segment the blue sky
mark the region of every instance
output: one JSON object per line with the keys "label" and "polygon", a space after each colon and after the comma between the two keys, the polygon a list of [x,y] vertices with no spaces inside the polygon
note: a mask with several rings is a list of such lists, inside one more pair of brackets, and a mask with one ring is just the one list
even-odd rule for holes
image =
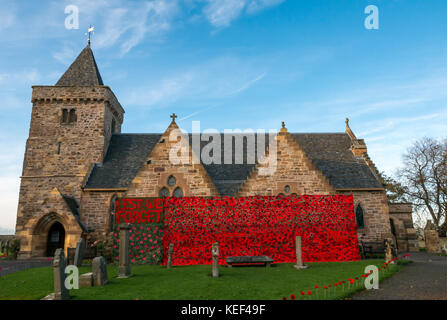
{"label": "blue sky", "polygon": [[[0,232],[14,228],[21,170],[31,111],[31,85],[53,85],[87,43],[85,33],[90,23],[95,26],[92,47],[105,84],[110,86],[126,110],[123,132],[163,132],[168,125],[172,111],[179,115],[179,125],[190,132],[192,120],[201,120],[201,129],[279,129],[282,120],[292,132],[343,132],[345,127],[344,119],[349,116],[351,127],[358,137],[366,140],[370,156],[379,168],[390,175],[400,166],[402,154],[411,143],[424,136],[447,137],[447,44],[445,40],[447,3],[443,0],[202,0],[128,1],[120,0],[20,1],[0,0],[0,148],[0,200],[3,204],[0,216]],[[76,5],[79,9],[79,30],[69,30],[64,27],[66,5]],[[370,4],[379,8],[379,30],[368,30],[364,27],[365,9]]]}

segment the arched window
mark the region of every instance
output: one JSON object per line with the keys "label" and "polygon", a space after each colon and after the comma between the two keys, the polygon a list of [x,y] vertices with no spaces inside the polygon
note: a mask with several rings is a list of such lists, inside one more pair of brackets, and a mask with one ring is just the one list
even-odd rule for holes
{"label": "arched window", "polygon": [[114,195],[111,199],[110,205],[109,218],[109,224],[110,226],[109,231],[112,232],[114,231],[115,220],[116,202],[118,198],[117,195]]}
{"label": "arched window", "polygon": [[170,175],[167,181],[168,186],[172,187],[175,186],[176,182],[176,178],[175,177],[171,175],[171,177]]}
{"label": "arched window", "polygon": [[69,116],[69,121],[67,122],[71,123],[75,123],[77,121],[76,110],[77,109],[70,109]]}
{"label": "arched window", "polygon": [[174,190],[173,195],[174,197],[179,198],[183,197],[184,195],[182,189],[179,187],[178,187]]}
{"label": "arched window", "polygon": [[286,185],[284,189],[284,191],[286,194],[290,193],[290,186],[288,185]]}
{"label": "arched window", "polygon": [[363,207],[362,209],[361,205],[357,205],[357,206],[355,211],[356,221],[358,228],[364,228],[364,216]]}
{"label": "arched window", "polygon": [[162,187],[164,188],[160,189],[159,193],[159,197],[162,198],[170,197],[169,196],[169,191],[166,187]]}

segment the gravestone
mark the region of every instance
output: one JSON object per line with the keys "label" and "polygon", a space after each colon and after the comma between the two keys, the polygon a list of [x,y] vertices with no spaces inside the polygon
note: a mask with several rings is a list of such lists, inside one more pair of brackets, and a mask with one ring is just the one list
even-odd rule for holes
{"label": "gravestone", "polygon": [[168,253],[168,257],[167,268],[172,268],[172,257],[174,248],[174,244],[172,242],[169,246]]}
{"label": "gravestone", "polygon": [[106,284],[107,284],[108,280],[107,273],[107,267],[105,259],[101,256],[93,259],[92,266],[93,280],[94,286],[102,286]]}
{"label": "gravestone", "polygon": [[65,286],[65,278],[66,278],[65,274],[66,262],[63,249],[62,248],[58,248],[55,253],[53,263],[54,285],[54,300],[66,300],[70,298],[69,294],[69,290]]}
{"label": "gravestone", "polygon": [[8,240],[7,239],[5,245],[5,249],[4,253],[8,255],[9,257],[9,251],[10,241]]}
{"label": "gravestone", "polygon": [[85,242],[83,238],[81,238],[77,243],[74,260],[74,265],[77,267],[81,267],[84,255],[85,249]]}
{"label": "gravestone", "polygon": [[218,261],[219,253],[219,244],[216,242],[212,244],[212,258],[213,262],[212,267],[212,277],[219,277]]}
{"label": "gravestone", "polygon": [[87,273],[80,275],[79,280],[79,286],[82,287],[92,287],[93,285],[93,273],[91,272],[89,273]]}
{"label": "gravestone", "polygon": [[424,231],[426,250],[426,252],[431,253],[441,253],[441,249],[439,235],[435,228],[435,227],[431,220],[427,220],[426,227],[425,225]]}
{"label": "gravestone", "polygon": [[296,236],[296,263],[294,266],[294,268],[299,269],[305,269],[309,267],[305,265],[304,264],[302,258],[302,245],[301,236]]}
{"label": "gravestone", "polygon": [[129,232],[131,225],[127,223],[122,223],[124,224],[119,224],[120,231],[119,253],[119,259],[118,278],[127,278],[131,276],[130,269],[129,245]]}

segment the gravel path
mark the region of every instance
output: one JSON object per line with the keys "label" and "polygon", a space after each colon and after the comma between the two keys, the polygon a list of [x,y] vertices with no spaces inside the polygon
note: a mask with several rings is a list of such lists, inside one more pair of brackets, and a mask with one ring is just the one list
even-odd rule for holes
{"label": "gravel path", "polygon": [[447,300],[447,257],[420,252],[418,253],[410,253],[409,259],[414,262],[404,266],[404,268],[396,274],[380,283],[378,290],[366,290],[356,294],[351,298],[354,300]]}
{"label": "gravel path", "polygon": [[0,260],[0,277],[9,274],[19,271],[27,269],[36,267],[40,267],[51,266],[52,264],[52,259],[48,260],[47,258],[35,258],[37,259],[21,260]]}

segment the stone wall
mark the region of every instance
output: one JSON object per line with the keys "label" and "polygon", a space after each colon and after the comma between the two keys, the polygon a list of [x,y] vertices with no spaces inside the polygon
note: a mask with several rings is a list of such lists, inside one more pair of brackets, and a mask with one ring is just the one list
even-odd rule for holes
{"label": "stone wall", "polygon": [[412,203],[389,203],[390,218],[394,221],[394,224],[396,228],[397,240],[399,251],[406,251],[415,252],[419,251],[419,243],[416,231],[413,224],[412,209]]}
{"label": "stone wall", "polygon": [[[247,196],[262,195],[275,196],[281,193],[285,195],[296,193],[297,194],[336,194],[335,190],[324,176],[312,163],[293,138],[286,132],[282,132],[277,135],[277,167],[275,172],[271,175],[261,175],[259,171],[259,167],[268,167],[268,164],[257,166],[255,168],[248,178],[243,184],[237,195],[238,196]],[[286,193],[284,189],[286,185],[290,187],[290,192]]]}
{"label": "stone wall", "polygon": [[[46,234],[39,233],[49,231],[41,228],[37,233],[35,226],[29,225],[30,221],[38,222],[36,219],[42,216],[43,212],[51,213],[54,221],[63,220],[68,223],[67,215],[74,215],[66,210],[66,205],[50,201],[49,194],[56,188],[64,195],[74,197],[80,205],[82,193],[81,187],[93,164],[102,162],[111,136],[111,120],[115,118],[116,132],[120,132],[124,111],[111,90],[105,86],[88,87],[34,86],[32,97],[33,104],[30,127],[24,158],[17,216],[16,233],[23,243],[22,256],[27,256],[32,245],[40,241],[46,242]],[[62,109],[76,109],[76,121],[72,123],[62,123]],[[77,232],[77,240],[73,234],[67,238],[70,245],[75,245],[82,233]],[[42,254],[42,242],[36,252]],[[71,226],[63,224],[66,231],[70,230]]]}
{"label": "stone wall", "polygon": [[[185,159],[187,163],[179,164],[173,164],[169,159],[169,154],[171,149],[177,142],[168,141],[171,130],[179,128],[175,123],[171,123],[167,130],[161,138],[162,143],[157,143],[147,160],[151,160],[150,164],[145,163],[133,180],[125,196],[130,197],[158,197],[160,189],[164,187],[168,188],[171,197],[175,188],[180,187],[183,191],[184,196],[218,196],[219,194],[214,184],[201,164],[194,164],[192,160],[193,158],[192,148],[189,148],[189,155]],[[176,180],[176,184],[172,187],[168,185],[167,180],[172,174]]]}
{"label": "stone wall", "polygon": [[354,210],[359,203],[363,209],[364,217],[364,228],[358,229],[358,236],[360,241],[381,241],[391,236],[391,232],[389,219],[389,211],[387,199],[385,191],[363,191],[341,192],[339,193],[347,195],[352,193],[354,198]]}

